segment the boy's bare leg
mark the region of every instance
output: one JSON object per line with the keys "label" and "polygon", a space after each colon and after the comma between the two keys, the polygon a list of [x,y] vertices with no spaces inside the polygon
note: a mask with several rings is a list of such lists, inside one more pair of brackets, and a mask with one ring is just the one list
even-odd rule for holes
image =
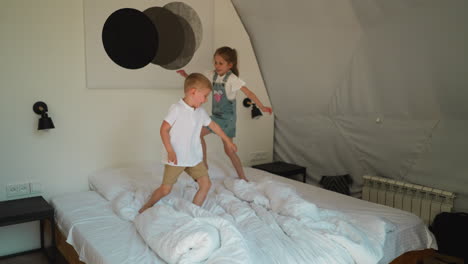
{"label": "boy's bare leg", "polygon": [[204,176],[197,179],[197,182],[199,186],[199,189],[195,195],[193,201],[193,203],[201,207],[203,204],[206,197],[211,186],[211,182],[208,176]]}
{"label": "boy's bare leg", "polygon": [[[240,160],[240,159],[236,153],[228,148],[226,144],[223,141],[225,152],[231,160],[232,163],[237,173],[239,178],[244,180],[247,181],[248,181],[246,177],[245,176],[241,161]],[[232,138],[230,138],[230,139],[232,143]]]}
{"label": "boy's bare leg", "polygon": [[202,146],[203,154],[203,161],[207,169],[208,169],[207,156],[207,150],[206,143],[204,137],[209,134],[211,133],[210,130],[204,127],[203,127],[201,132],[201,136],[200,137]]}
{"label": "boy's bare leg", "polygon": [[170,193],[172,188],[172,185],[167,184],[163,184],[153,192],[151,197],[150,198],[142,207],[139,211],[139,213],[141,213],[145,211],[147,209],[151,207],[156,203],[162,198]]}

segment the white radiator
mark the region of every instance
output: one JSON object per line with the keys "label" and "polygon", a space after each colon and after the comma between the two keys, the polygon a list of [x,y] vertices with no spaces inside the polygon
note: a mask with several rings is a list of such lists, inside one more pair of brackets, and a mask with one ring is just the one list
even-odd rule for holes
{"label": "white radiator", "polygon": [[455,195],[454,193],[424,186],[407,183],[386,178],[371,176],[363,176],[364,182],[362,193],[362,199],[376,203],[404,210],[415,214],[421,218],[427,225],[431,224],[435,216],[441,212],[448,212],[452,211]]}

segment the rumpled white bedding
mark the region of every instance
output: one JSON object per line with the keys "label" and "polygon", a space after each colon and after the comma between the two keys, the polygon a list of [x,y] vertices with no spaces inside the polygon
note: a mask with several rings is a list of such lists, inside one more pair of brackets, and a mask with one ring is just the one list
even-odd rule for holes
{"label": "rumpled white bedding", "polygon": [[154,253],[146,244],[135,228],[133,223],[122,219],[114,214],[109,201],[105,200],[101,195],[93,191],[87,191],[68,194],[63,194],[55,197],[50,201],[55,210],[55,216],[57,225],[59,229],[66,238],[66,242],[74,247],[79,257],[80,261],[90,264],[161,264],[165,262]]}
{"label": "rumpled white bedding", "polygon": [[210,192],[202,208],[191,203],[198,186],[192,181],[183,181],[177,184],[171,193],[142,214],[136,213],[150,194],[149,190],[138,188],[121,192],[111,203],[115,213],[124,219],[133,221],[138,231],[148,245],[160,257],[169,263],[338,263],[356,263],[363,264],[378,263],[383,255],[383,247],[387,234],[395,229],[393,224],[379,217],[344,213],[333,210],[320,208],[314,204],[301,198],[291,186],[266,178],[258,182],[248,182],[226,177],[224,180],[214,181]]}
{"label": "rumpled white bedding", "polygon": [[[270,214],[285,234],[292,238],[297,238],[295,245],[303,247],[306,252],[322,251],[316,247],[323,247],[322,250],[333,250],[331,262],[340,263],[349,263],[348,253],[356,263],[377,263],[383,255],[383,247],[387,233],[394,231],[394,225],[378,217],[366,216],[347,215],[336,211],[319,208],[314,204],[303,199],[298,195],[291,186],[270,180],[266,180],[259,183],[248,183],[244,181],[228,179],[224,181],[226,187],[237,197],[245,201],[250,201],[259,206],[253,207],[258,215]],[[337,242],[328,248],[323,246],[328,242]],[[340,257],[344,262],[337,261],[337,255],[341,251]],[[315,259],[321,257],[314,255],[308,257]],[[317,246],[317,243],[323,243],[323,245]],[[306,244],[299,244],[305,240]],[[310,262],[306,263],[323,263],[321,262]],[[340,246],[346,249],[345,253]],[[310,235],[310,240],[306,237]]]}
{"label": "rumpled white bedding", "polygon": [[243,237],[237,229],[232,223],[201,208],[183,199],[175,198],[160,202],[140,215],[135,218],[135,224],[138,231],[149,246],[163,259],[169,263],[251,263],[249,258],[248,249]]}

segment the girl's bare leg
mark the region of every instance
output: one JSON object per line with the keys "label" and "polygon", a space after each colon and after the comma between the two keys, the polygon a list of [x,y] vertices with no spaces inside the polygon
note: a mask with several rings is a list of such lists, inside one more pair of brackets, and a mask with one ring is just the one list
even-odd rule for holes
{"label": "girl's bare leg", "polygon": [[200,137],[202,146],[203,154],[203,161],[207,169],[208,169],[207,156],[207,150],[206,143],[204,139],[204,135],[205,136],[211,133],[210,130],[205,127],[203,127],[201,133]]}
{"label": "girl's bare leg", "polygon": [[142,207],[139,211],[139,213],[141,213],[145,211],[147,209],[151,207],[156,203],[162,198],[170,193],[173,185],[163,184],[153,192],[151,197],[150,198]]}
{"label": "girl's bare leg", "polygon": [[195,195],[193,199],[193,203],[201,207],[202,206],[211,186],[211,182],[208,176],[204,176],[197,179],[197,182],[199,186],[199,189]]}
{"label": "girl's bare leg", "polygon": [[[247,181],[248,181],[246,177],[245,176],[241,161],[237,154],[233,151],[229,149],[225,143],[223,141],[225,152],[231,160],[232,163],[237,173],[239,178],[244,180]],[[232,138],[230,138],[230,139],[232,143]]]}

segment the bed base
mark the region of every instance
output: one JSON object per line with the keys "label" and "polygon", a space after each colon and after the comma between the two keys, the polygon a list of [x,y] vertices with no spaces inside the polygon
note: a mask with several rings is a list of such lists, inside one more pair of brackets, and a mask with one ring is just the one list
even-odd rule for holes
{"label": "bed base", "polygon": [[78,254],[72,246],[66,242],[66,238],[61,232],[58,228],[59,227],[55,226],[56,242],[58,251],[62,254],[69,264],[85,264],[85,263],[79,260],[79,258]]}

